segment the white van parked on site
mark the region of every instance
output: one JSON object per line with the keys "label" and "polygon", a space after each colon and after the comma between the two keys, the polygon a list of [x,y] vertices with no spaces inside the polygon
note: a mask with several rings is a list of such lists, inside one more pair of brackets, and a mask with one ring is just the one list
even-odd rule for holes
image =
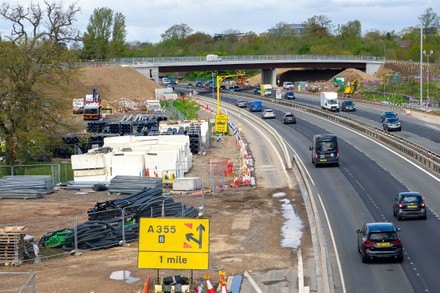
{"label": "white van parked on site", "polygon": [[209,62],[218,62],[222,61],[221,57],[220,57],[217,55],[212,54],[208,54],[206,57],[206,61]]}

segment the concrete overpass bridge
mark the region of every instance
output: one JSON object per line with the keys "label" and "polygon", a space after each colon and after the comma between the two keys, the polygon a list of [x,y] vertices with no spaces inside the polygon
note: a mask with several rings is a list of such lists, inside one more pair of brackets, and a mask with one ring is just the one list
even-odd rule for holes
{"label": "concrete overpass bridge", "polygon": [[[360,70],[369,74],[374,74],[385,61],[384,57],[362,56],[334,55],[247,55],[242,56],[220,56],[222,61],[207,61],[206,56],[180,57],[161,57],[133,58],[115,59],[114,65],[128,66],[133,68],[159,83],[159,76],[167,73],[176,72],[207,71],[239,70],[243,71],[248,70],[261,70],[262,76],[261,83],[276,85],[286,80],[290,81],[295,80],[326,80],[340,72],[348,68],[355,68]],[[302,69],[294,71],[288,72],[277,78],[275,69],[283,68]],[[294,73],[302,75],[303,78],[293,77]]]}

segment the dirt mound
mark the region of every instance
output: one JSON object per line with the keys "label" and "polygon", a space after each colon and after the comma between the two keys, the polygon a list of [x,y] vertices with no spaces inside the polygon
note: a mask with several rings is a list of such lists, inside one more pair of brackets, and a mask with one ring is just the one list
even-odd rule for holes
{"label": "dirt mound", "polygon": [[[345,81],[351,82],[359,79],[360,81],[369,80],[374,80],[377,78],[360,70],[353,68],[349,68],[336,75],[334,77],[341,77],[345,79]],[[330,79],[333,80],[333,79],[334,78]]]}
{"label": "dirt mound", "polygon": [[85,97],[86,94],[91,94],[93,88],[96,88],[100,94],[104,105],[109,105],[114,107],[118,107],[115,104],[117,100],[124,100],[141,101],[155,99],[154,89],[162,87],[156,83],[156,82],[145,77],[144,75],[132,68],[126,67],[103,67],[85,68],[81,69],[76,77],[73,81],[74,93],[79,98]]}

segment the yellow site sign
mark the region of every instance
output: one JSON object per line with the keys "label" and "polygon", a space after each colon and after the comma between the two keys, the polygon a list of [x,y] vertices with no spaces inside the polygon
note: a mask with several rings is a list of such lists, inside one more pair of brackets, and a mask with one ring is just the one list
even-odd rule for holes
{"label": "yellow site sign", "polygon": [[216,114],[216,120],[215,127],[215,131],[221,133],[225,133],[227,132],[228,124],[228,116],[226,115],[220,114]]}
{"label": "yellow site sign", "polygon": [[138,255],[138,268],[158,268],[181,269],[208,269],[209,247],[209,219],[192,219],[186,218],[182,219],[170,218],[140,218],[139,242]]}

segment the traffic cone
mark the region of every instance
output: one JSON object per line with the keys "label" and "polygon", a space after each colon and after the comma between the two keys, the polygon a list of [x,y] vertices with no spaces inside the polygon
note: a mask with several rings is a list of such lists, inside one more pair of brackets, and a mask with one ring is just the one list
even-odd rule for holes
{"label": "traffic cone", "polygon": [[235,175],[234,181],[231,185],[231,187],[238,187],[239,183],[238,181],[238,177],[236,176]]}
{"label": "traffic cone", "polygon": [[243,172],[242,175],[242,180],[241,185],[247,185],[246,180],[246,172]]}
{"label": "traffic cone", "polygon": [[250,180],[250,174],[248,171],[245,176],[245,184],[248,185],[251,183]]}
{"label": "traffic cone", "polygon": [[146,168],[145,176],[148,177],[150,177],[149,168]]}
{"label": "traffic cone", "polygon": [[210,293],[216,293],[216,292],[211,283],[209,279],[210,277],[209,275],[205,275],[205,277],[207,288],[207,292]]}
{"label": "traffic cone", "polygon": [[226,277],[226,273],[222,271],[219,271],[220,281],[220,289],[221,293],[228,293],[227,286]]}

